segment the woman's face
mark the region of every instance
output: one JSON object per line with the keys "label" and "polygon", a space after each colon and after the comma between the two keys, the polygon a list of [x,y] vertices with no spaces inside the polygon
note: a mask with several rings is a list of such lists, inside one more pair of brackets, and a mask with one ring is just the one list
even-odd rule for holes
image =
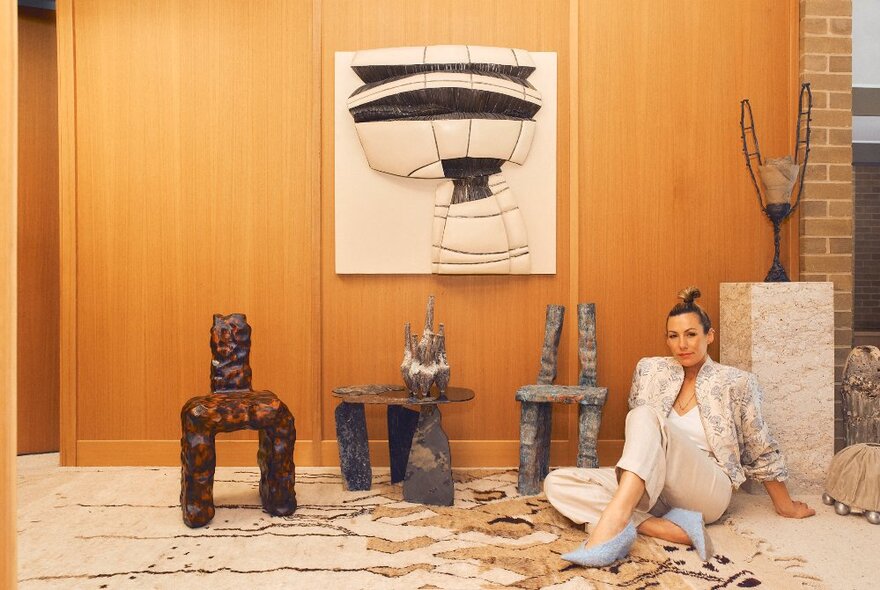
{"label": "woman's face", "polygon": [[672,354],[680,363],[684,367],[689,367],[701,364],[706,357],[708,345],[714,341],[714,332],[712,328],[705,334],[698,313],[686,313],[680,315],[669,317],[667,321],[667,343]]}

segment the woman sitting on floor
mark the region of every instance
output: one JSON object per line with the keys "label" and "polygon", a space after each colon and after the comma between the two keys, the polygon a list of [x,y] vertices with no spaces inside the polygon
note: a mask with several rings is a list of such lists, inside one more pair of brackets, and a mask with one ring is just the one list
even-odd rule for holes
{"label": "woman sitting on floor", "polygon": [[674,306],[667,317],[666,338],[672,356],[640,359],[634,373],[626,421],[624,450],[615,469],[561,468],[550,473],[543,484],[547,498],[557,510],[575,522],[595,524],[586,543],[561,558],[585,566],[604,566],[626,557],[638,533],[681,544],[692,544],[704,562],[712,556],[712,549],[703,524],[717,521],[728,507],[733,490],[749,478],[762,481],[779,515],[792,518],[810,517],[816,512],[804,503],[791,498],[784,482],[788,474],[780,451],[761,416],[761,392],[754,374],[713,362],[706,350],[715,337],[708,314],[695,302],[701,292],[692,286],[678,294],[683,301]]}

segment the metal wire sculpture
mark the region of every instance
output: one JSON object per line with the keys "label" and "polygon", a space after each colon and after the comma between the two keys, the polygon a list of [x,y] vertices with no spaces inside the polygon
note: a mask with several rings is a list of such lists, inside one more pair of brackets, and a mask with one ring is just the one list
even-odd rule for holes
{"label": "metal wire sculpture", "polygon": [[[759,205],[773,225],[775,254],[773,262],[764,282],[786,282],[790,280],[779,259],[780,245],[780,227],[782,222],[794,213],[802,196],[810,145],[812,100],[812,95],[809,83],[802,83],[799,98],[794,155],[764,162],[760,150],[750,103],[748,99],[741,100],[741,116],[740,121],[743,150],[747,168],[758,198]],[[767,180],[770,174],[774,174],[783,181],[779,187],[775,187],[772,195],[768,195]],[[765,189],[763,192],[751,165],[754,158],[757,162]],[[798,191],[793,204],[791,200],[791,188],[798,183]]]}

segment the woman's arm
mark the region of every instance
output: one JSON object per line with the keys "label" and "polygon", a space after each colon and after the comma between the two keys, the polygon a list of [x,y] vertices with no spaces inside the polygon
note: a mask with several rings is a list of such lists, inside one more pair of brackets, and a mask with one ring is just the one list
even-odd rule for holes
{"label": "woman's arm", "polygon": [[739,407],[739,422],[737,426],[741,437],[741,464],[747,478],[758,481],[784,481],[789,476],[783,456],[777,442],[771,435],[762,415],[762,392],[755,376],[750,373],[746,380],[736,384],[735,389],[737,396],[736,402]]}
{"label": "woman's arm", "polygon": [[641,404],[638,402],[640,395],[640,369],[644,360],[645,359],[640,359],[634,371],[631,384],[631,388],[628,399],[629,410]]}
{"label": "woman's arm", "polygon": [[790,518],[803,518],[815,515],[815,511],[805,503],[793,500],[784,481],[787,476],[787,469],[777,443],[770,434],[761,412],[762,393],[755,376],[751,375],[748,380],[741,408],[741,423],[743,439],[743,468],[748,477],[761,481],[772,501],[777,514]]}
{"label": "woman's arm", "polygon": [[791,518],[803,518],[815,515],[815,510],[811,508],[804,502],[796,501],[791,498],[785,482],[772,480],[768,480],[762,482],[772,501],[777,514],[784,517]]}

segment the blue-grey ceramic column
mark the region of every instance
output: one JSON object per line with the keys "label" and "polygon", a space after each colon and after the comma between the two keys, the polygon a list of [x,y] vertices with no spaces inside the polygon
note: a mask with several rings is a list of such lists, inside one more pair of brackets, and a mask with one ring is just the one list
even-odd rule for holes
{"label": "blue-grey ceramic column", "polygon": [[335,411],[336,430],[341,469],[344,487],[350,491],[370,490],[371,486],[372,475],[364,408],[363,404],[349,403],[342,402],[338,405]]}
{"label": "blue-grey ceramic column", "polygon": [[412,442],[403,488],[404,501],[433,505],[453,505],[454,493],[451,468],[451,456],[448,438],[441,426],[441,415],[436,405],[423,405],[421,409],[419,420]]}
{"label": "blue-grey ceramic column", "polygon": [[603,406],[583,403],[579,403],[579,407],[578,422],[579,420],[578,431],[579,435],[577,461],[577,467],[586,468],[594,468],[599,466],[597,451],[597,438],[601,422]]}
{"label": "blue-grey ceramic column", "polygon": [[582,387],[587,386],[597,387],[597,348],[595,314],[595,303],[578,303],[578,351],[580,370],[578,385]]}
{"label": "blue-grey ceramic column", "polygon": [[541,365],[536,383],[540,385],[553,383],[557,373],[557,365],[558,347],[564,320],[565,307],[560,305],[548,305],[546,310],[545,331],[545,336],[542,350]]}
{"label": "blue-grey ceramic column", "polygon": [[[595,313],[595,303],[578,303],[578,352],[580,368],[579,381],[579,387],[597,387],[597,347]],[[603,406],[580,403],[579,408],[579,415],[577,467],[598,468],[598,460],[596,447]]]}
{"label": "blue-grey ceramic column", "polygon": [[[520,450],[520,465],[518,477],[518,492],[522,495],[534,495],[540,493],[543,480],[549,471],[550,444],[552,421],[552,404],[545,402],[530,402],[522,401],[521,407]],[[564,318],[565,307],[558,305],[548,305],[546,310],[545,335],[542,351],[541,362],[537,383],[541,385],[554,383],[557,371],[557,354]]]}
{"label": "blue-grey ceramic column", "polygon": [[413,437],[419,420],[420,412],[411,410],[399,405],[388,405],[387,414],[391,483],[396,483],[404,480],[406,473],[406,467],[411,448]]}
{"label": "blue-grey ceramic column", "polygon": [[549,457],[552,416],[552,404],[544,402],[521,402],[520,449],[520,463],[518,475],[518,492],[522,495],[534,495],[541,493],[543,480],[549,471]]}

